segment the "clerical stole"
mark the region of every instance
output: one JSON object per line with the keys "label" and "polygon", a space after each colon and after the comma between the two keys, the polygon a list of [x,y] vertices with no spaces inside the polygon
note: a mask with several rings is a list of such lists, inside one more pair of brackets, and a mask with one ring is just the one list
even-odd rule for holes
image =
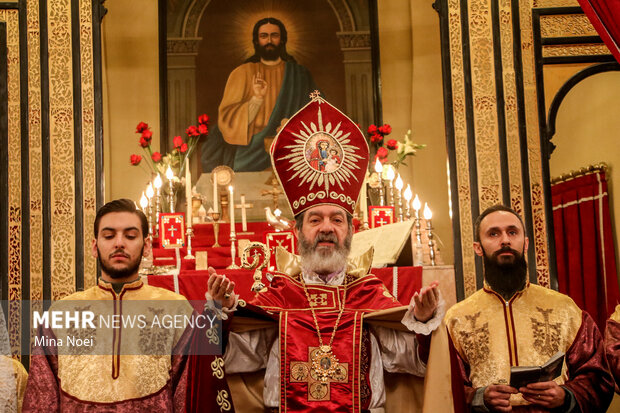
{"label": "clerical stole", "polygon": [[276,275],[266,292],[261,293],[252,303],[279,315],[281,397],[280,404],[282,412],[359,412],[365,407],[361,395],[361,388],[366,380],[368,359],[362,357],[363,318],[366,313],[401,306],[381,281],[371,274],[361,277],[347,276],[346,286],[312,285],[306,286],[310,304],[314,308],[323,346],[329,346],[340,311],[344,306],[329,353],[322,352],[315,321],[299,276]]}

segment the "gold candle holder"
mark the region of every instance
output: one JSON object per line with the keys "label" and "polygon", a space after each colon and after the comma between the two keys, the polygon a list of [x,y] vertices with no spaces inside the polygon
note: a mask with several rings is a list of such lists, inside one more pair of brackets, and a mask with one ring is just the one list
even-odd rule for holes
{"label": "gold candle holder", "polygon": [[174,207],[174,182],[173,184],[174,175],[169,165],[166,171],[166,177],[168,181],[169,185],[169,192],[168,196],[169,206],[169,210],[172,214],[173,213],[175,212]]}
{"label": "gold candle holder", "polygon": [[430,263],[431,267],[436,265],[435,255],[435,248],[433,240],[432,224],[431,220],[432,216],[432,212],[425,202],[424,215],[427,225],[428,241],[429,251]]}
{"label": "gold candle holder", "polygon": [[211,248],[215,248],[220,247],[219,240],[219,225],[220,213],[218,212],[209,211],[208,214],[211,218],[213,220],[214,234],[215,242],[212,246]]}
{"label": "gold candle holder", "polygon": [[236,239],[236,233],[232,230],[230,235],[231,247],[231,252],[232,264],[225,268],[230,269],[239,269],[242,267],[237,266],[235,262],[236,254],[236,248],[235,244],[237,240]]}
{"label": "gold candle holder", "polygon": [[403,208],[402,197],[403,199],[402,193],[403,183],[402,178],[398,175],[395,181],[395,186],[397,190],[398,200],[398,222],[402,222],[403,220]]}
{"label": "gold candle holder", "polygon": [[423,266],[424,264],[422,244],[421,233],[421,225],[419,211],[421,206],[417,194],[413,202],[413,206],[415,213],[415,217],[414,221],[416,238],[416,251],[414,265],[419,266]]}
{"label": "gold candle holder", "polygon": [[375,172],[377,173],[378,177],[379,200],[379,205],[381,206],[385,206],[384,196],[384,192],[382,175],[383,167],[378,158],[375,164]]}
{"label": "gold candle holder", "polygon": [[406,203],[406,220],[410,220],[411,218],[411,210],[410,203],[411,205],[412,192],[409,184],[408,183],[407,187],[404,192],[404,196]]}
{"label": "gold candle holder", "polygon": [[186,230],[187,246],[187,255],[183,258],[190,260],[195,259],[194,255],[192,255],[191,239],[192,239],[194,233],[193,231],[193,227],[191,226],[187,226]]}
{"label": "gold candle holder", "polygon": [[389,192],[390,196],[388,205],[394,207],[394,188],[393,181],[395,177],[395,173],[393,168],[389,165],[386,170],[386,177],[388,182]]}
{"label": "gold candle holder", "polygon": [[156,191],[156,205],[155,236],[159,238],[159,218],[161,210],[160,205],[160,190],[163,183],[161,178],[159,174],[158,173],[154,180],[153,185],[155,187]]}

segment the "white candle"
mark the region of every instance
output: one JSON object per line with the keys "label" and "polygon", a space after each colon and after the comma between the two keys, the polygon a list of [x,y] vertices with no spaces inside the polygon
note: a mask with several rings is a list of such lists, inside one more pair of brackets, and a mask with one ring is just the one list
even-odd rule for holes
{"label": "white candle", "polygon": [[241,203],[242,223],[242,230],[243,232],[247,232],[247,216],[245,204],[245,196],[243,193],[240,198],[241,199]]}
{"label": "white candle", "polygon": [[234,201],[233,186],[231,185],[228,187],[229,191],[229,195],[230,199],[229,200],[230,220],[230,227],[231,233],[235,233],[235,214]]}
{"label": "white candle", "polygon": [[186,196],[187,207],[186,216],[186,225],[191,228],[192,225],[192,196],[191,177],[191,173],[189,165],[189,158],[186,164],[185,172]]}
{"label": "white candle", "polygon": [[212,172],[213,184],[213,209],[214,213],[218,213],[219,209],[218,205],[219,203],[217,197],[218,199],[217,182],[217,176],[215,171]]}

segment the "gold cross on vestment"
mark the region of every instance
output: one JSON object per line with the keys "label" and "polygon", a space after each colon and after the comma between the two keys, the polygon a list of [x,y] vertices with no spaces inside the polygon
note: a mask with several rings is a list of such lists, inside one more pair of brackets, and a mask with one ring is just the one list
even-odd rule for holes
{"label": "gold cross on vestment", "polygon": [[325,356],[320,359],[320,366],[324,371],[330,369],[334,363],[336,364],[335,371],[326,380],[322,381],[312,362],[321,349],[318,347],[308,347],[308,361],[292,361],[290,365],[289,378],[291,383],[308,383],[308,401],[322,401],[331,400],[330,391],[330,384],[335,382],[344,383],[348,381],[348,363],[341,363],[336,361],[328,356]]}

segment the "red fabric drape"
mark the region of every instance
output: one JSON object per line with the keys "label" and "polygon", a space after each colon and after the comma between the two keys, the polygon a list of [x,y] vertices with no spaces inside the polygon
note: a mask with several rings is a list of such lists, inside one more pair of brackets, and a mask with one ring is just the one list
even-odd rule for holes
{"label": "red fabric drape", "polygon": [[606,319],[611,315],[620,298],[610,215],[608,190],[604,172],[597,172],[552,185],[553,217],[554,221],[559,291],[568,295],[583,309],[593,317],[601,331],[604,331]]}
{"label": "red fabric drape", "polygon": [[592,24],[614,56],[616,60],[620,63],[620,0],[579,0],[580,5]]}

